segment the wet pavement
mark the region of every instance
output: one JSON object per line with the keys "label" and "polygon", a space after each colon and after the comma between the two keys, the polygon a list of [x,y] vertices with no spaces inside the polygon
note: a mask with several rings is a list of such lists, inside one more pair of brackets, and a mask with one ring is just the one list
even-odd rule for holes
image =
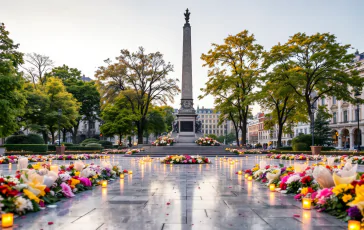
{"label": "wet pavement", "polygon": [[[158,161],[141,164],[134,158],[129,158],[118,156],[110,158],[111,161],[118,161],[123,169],[133,170],[133,175],[125,175],[125,179],[118,179],[110,183],[107,189],[98,187],[92,190],[81,193],[72,198],[56,203],[56,207],[47,209],[21,217],[16,218],[13,229],[63,229],[67,230],[118,229],[186,230],[191,229],[205,230],[220,229],[321,229],[346,229],[347,224],[325,213],[319,213],[314,210],[301,210],[301,203],[294,200],[292,195],[269,192],[268,188],[257,182],[249,182],[244,180],[244,176],[239,176],[234,173],[239,170],[250,168],[260,161],[253,154],[246,158],[235,158],[239,161],[233,165],[213,159],[214,163],[207,165],[175,165],[171,166],[162,164]],[[8,165],[0,165],[4,175],[15,172],[16,164],[10,171]],[[268,163],[277,164],[289,164],[289,161],[269,160]],[[88,160],[87,163],[94,162],[98,164],[101,160]]]}

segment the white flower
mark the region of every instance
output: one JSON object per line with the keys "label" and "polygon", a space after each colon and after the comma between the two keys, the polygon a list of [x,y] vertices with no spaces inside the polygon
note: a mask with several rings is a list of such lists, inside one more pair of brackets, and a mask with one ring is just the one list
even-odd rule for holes
{"label": "white flower", "polygon": [[63,182],[67,181],[71,179],[71,176],[67,173],[63,173],[65,174],[60,174],[59,176],[62,180]]}
{"label": "white flower", "polygon": [[26,210],[33,210],[33,206],[30,200],[24,198],[20,196],[16,198],[15,202],[16,210],[19,212],[24,212]]}
{"label": "white flower", "polygon": [[302,178],[298,175],[293,175],[289,177],[286,184],[288,185],[289,184],[296,181],[298,181]]}

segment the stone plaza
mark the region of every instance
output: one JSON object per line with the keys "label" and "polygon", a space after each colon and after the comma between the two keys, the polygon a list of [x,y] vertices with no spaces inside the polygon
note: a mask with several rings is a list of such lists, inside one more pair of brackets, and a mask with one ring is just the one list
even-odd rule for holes
{"label": "stone plaza", "polygon": [[[308,229],[346,229],[347,224],[327,214],[318,212],[314,210],[303,210],[300,202],[294,200],[292,195],[270,192],[268,188],[255,181],[246,181],[243,175],[236,175],[237,170],[250,169],[262,159],[254,154],[247,157],[237,157],[238,162],[234,165],[218,160],[214,156],[211,164],[195,165],[176,165],[170,166],[159,162],[158,158],[153,159],[153,162],[139,163],[139,158],[119,156],[110,157],[110,162],[118,162],[123,169],[132,170],[133,175],[125,175],[124,179],[118,179],[110,182],[107,188],[97,187],[90,191],[86,191],[71,198],[60,201],[36,213],[30,213],[23,217],[15,218],[13,229],[63,229],[67,230],[76,229],[143,229],[160,230],[197,229],[201,230],[222,229]],[[14,174],[16,167],[9,169],[9,165],[0,165],[4,175]],[[290,164],[290,161],[268,160],[268,164]],[[100,164],[102,160],[88,160],[84,163],[91,163]],[[66,161],[54,161],[54,163],[67,165],[71,163]]]}

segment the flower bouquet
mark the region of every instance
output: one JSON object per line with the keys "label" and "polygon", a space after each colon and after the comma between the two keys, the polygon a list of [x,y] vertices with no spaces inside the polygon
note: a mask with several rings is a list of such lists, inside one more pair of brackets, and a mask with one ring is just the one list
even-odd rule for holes
{"label": "flower bouquet", "polygon": [[158,137],[158,139],[153,142],[152,143],[153,146],[172,146],[175,141],[174,139],[169,137],[170,136],[160,136],[162,137]]}
{"label": "flower bouquet", "polygon": [[168,156],[161,160],[161,163],[170,164],[207,164],[212,162],[206,157],[202,156],[178,155],[174,155],[172,156]]}
{"label": "flower bouquet", "polygon": [[206,137],[201,137],[194,142],[196,143],[200,146],[220,146],[220,143],[212,138]]}

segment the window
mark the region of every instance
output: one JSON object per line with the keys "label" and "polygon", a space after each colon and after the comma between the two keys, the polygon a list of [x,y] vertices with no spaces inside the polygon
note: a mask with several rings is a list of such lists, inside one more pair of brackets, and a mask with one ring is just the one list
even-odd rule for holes
{"label": "window", "polygon": [[344,111],[343,114],[344,118],[344,122],[348,122],[348,120],[347,111]]}
{"label": "window", "polygon": [[307,128],[304,129],[304,134],[307,134]]}
{"label": "window", "polygon": [[333,123],[336,124],[337,122],[337,114],[335,111],[333,114]]}
{"label": "window", "polygon": [[336,105],[336,98],[337,97],[333,96],[332,101],[333,105]]}
{"label": "window", "polygon": [[321,100],[321,105],[325,105],[325,97],[322,97]]}

